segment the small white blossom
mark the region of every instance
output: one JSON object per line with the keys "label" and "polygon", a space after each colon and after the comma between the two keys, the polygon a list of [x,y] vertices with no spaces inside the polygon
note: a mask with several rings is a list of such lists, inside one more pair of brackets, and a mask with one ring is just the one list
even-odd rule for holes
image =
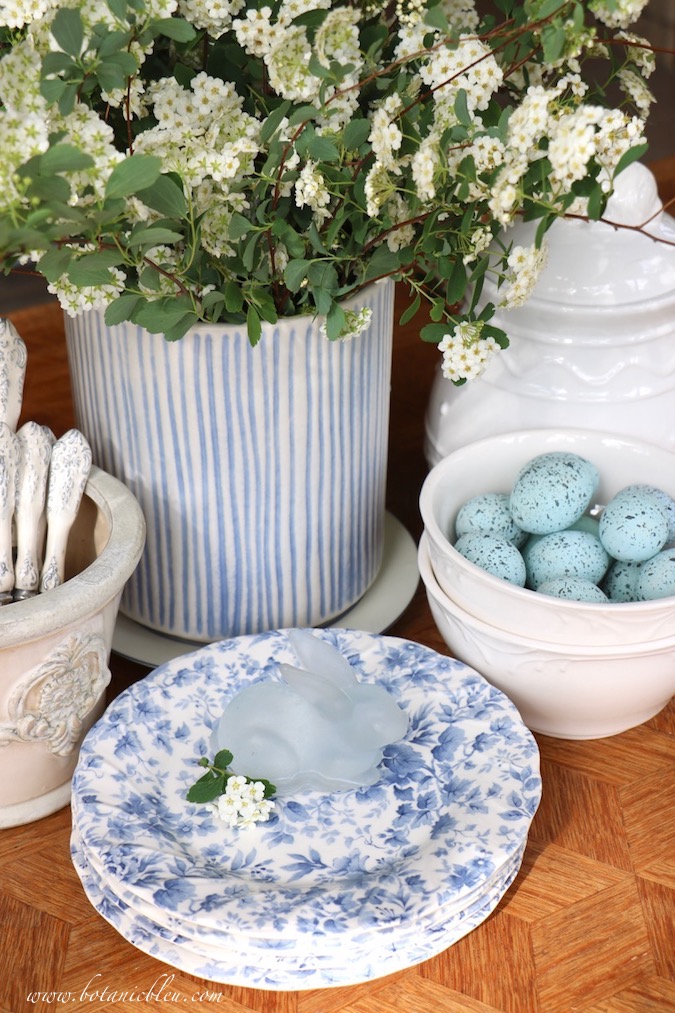
{"label": "small white blossom", "polygon": [[625,29],[639,18],[648,0],[616,0],[611,5],[605,0],[591,0],[589,6],[597,18],[608,27]]}
{"label": "small white blossom", "polygon": [[[338,337],[340,341],[347,341],[352,340],[364,332],[370,324],[372,317],[372,309],[368,307],[364,307],[359,310],[345,310],[345,323]],[[320,331],[325,337],[327,333],[325,322],[320,327]]]}
{"label": "small white blossom", "polygon": [[514,246],[507,259],[507,284],[500,290],[501,296],[499,305],[508,308],[512,308],[523,305],[530,296],[547,259],[547,246],[543,244],[538,248],[534,245],[528,247]]}
{"label": "small white blossom", "polygon": [[254,781],[240,775],[232,775],[227,780],[225,792],[206,806],[215,816],[233,828],[247,828],[258,822],[266,822],[275,806],[275,802],[264,797],[265,787],[261,781]]}
{"label": "small white blossom", "polygon": [[489,362],[500,350],[500,346],[492,336],[482,337],[483,321],[470,322],[465,321],[455,325],[452,331],[444,336],[438,346],[443,355],[442,370],[444,376],[453,381],[476,379],[484,372]]}
{"label": "small white blossom", "polygon": [[309,206],[321,220],[327,216],[326,208],[330,201],[330,195],[322,175],[318,170],[315,162],[308,160],[300,173],[295,186],[295,199],[297,207]]}
{"label": "small white blossom", "polygon": [[104,308],[124,291],[126,279],[125,274],[117,268],[111,268],[109,272],[111,281],[107,284],[94,286],[77,287],[70,282],[66,275],[61,276],[57,282],[48,284],[48,291],[52,294],[56,295],[62,308],[69,316],[74,317],[85,311]]}

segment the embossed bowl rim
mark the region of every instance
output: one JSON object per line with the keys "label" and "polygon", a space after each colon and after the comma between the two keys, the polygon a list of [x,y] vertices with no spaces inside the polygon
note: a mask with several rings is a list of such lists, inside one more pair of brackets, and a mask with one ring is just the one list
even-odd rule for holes
{"label": "embossed bowl rim", "polygon": [[[635,458],[654,462],[652,483],[675,495],[675,454],[663,448],[618,434],[587,429],[552,428],[518,430],[484,438],[453,451],[430,470],[421,489],[419,506],[428,540],[428,549],[436,581],[440,581],[443,592],[474,618],[523,638],[531,637],[532,629],[541,632],[539,643],[552,643],[545,624],[552,621],[560,635],[573,639],[574,623],[577,628],[577,645],[585,641],[590,648],[604,640],[607,649],[615,642],[625,647],[653,641],[648,629],[650,621],[671,627],[675,596],[636,602],[588,603],[548,596],[510,583],[483,570],[457,552],[446,533],[463,501],[455,491],[455,475],[470,473],[474,490],[470,495],[491,491],[491,476],[485,468],[486,459],[493,459],[502,473],[508,468],[513,480],[522,463],[540,453],[563,449],[591,459],[600,472],[600,500],[603,487],[612,483],[611,473],[603,471],[603,462],[596,453],[606,446]],[[450,574],[461,574],[464,583],[454,593],[450,584]],[[602,617],[609,631],[602,635],[596,621]]]}
{"label": "embossed bowl rim", "polygon": [[85,496],[102,515],[107,529],[106,541],[94,560],[55,589],[0,608],[0,650],[40,639],[99,612],[120,593],[138,563],[145,543],[146,524],[140,505],[129,489],[115,477],[93,465],[85,489]]}
{"label": "embossed bowl rim", "polygon": [[675,632],[671,637],[630,644],[622,644],[614,647],[606,645],[586,645],[533,639],[490,624],[472,615],[445,593],[437,581],[432,569],[427,535],[423,534],[419,542],[418,563],[423,583],[428,594],[432,596],[441,609],[479,637],[489,637],[504,644],[521,648],[523,653],[532,652],[570,658],[609,659],[619,657],[642,657],[653,654],[675,652]]}

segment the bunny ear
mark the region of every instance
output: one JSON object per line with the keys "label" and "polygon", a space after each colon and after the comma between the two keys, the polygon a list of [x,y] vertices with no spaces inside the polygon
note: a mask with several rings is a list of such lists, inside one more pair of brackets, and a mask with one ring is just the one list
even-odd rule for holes
{"label": "bunny ear", "polygon": [[279,666],[282,679],[307,702],[317,710],[322,717],[328,720],[342,720],[350,715],[353,709],[352,701],[344,691],[319,675],[283,663]]}
{"label": "bunny ear", "polygon": [[306,630],[296,629],[288,631],[288,636],[292,646],[303,668],[309,672],[315,672],[324,679],[328,680],[336,686],[348,692],[357,682],[355,673],[348,661],[335,647]]}

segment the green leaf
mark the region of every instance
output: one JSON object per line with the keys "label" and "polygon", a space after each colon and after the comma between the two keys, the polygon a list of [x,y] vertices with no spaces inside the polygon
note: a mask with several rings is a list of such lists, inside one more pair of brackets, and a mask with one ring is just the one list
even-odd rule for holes
{"label": "green leaf", "polygon": [[[121,50],[126,50],[131,38],[130,32],[114,31],[109,31],[102,39],[97,50],[99,57],[106,57]],[[45,63],[43,60],[43,70]]]}
{"label": "green leaf", "polygon": [[126,197],[139,192],[153,185],[159,177],[161,169],[161,161],[158,157],[150,155],[133,154],[115,166],[108,180],[106,188],[106,198]]}
{"label": "green leaf", "polygon": [[179,340],[186,334],[188,330],[198,322],[198,317],[196,313],[192,312],[188,312],[173,325],[164,329],[164,337],[166,341],[171,342]]}
{"label": "green leaf", "polygon": [[332,302],[326,318],[326,333],[329,340],[333,341],[339,339],[341,334],[345,327],[346,321],[345,313],[338,302]]}
{"label": "green leaf", "polygon": [[247,218],[236,211],[232,213],[228,229],[228,236],[233,240],[239,239],[256,228]]}
{"label": "green leaf", "polygon": [[285,101],[269,114],[263,123],[260,134],[262,143],[266,144],[275,133],[284,117],[286,116],[291,105],[290,101]]}
{"label": "green leaf", "polygon": [[168,18],[158,19],[152,22],[149,27],[152,34],[160,34],[175,41],[183,43],[188,43],[196,39],[197,34],[193,26],[181,18],[172,18]]}
{"label": "green leaf", "polygon": [[370,122],[366,119],[356,119],[349,122],[344,130],[343,139],[345,148],[350,149],[358,149],[368,139],[370,131]]}
{"label": "green leaf", "polygon": [[472,125],[472,118],[468,108],[468,101],[466,89],[460,88],[455,99],[454,110],[458,120],[463,126],[468,127]]}
{"label": "green leaf", "polygon": [[47,103],[52,104],[59,102],[59,101],[66,91],[67,85],[61,79],[42,79],[40,83],[40,93]]}
{"label": "green leaf", "polygon": [[226,749],[221,749],[216,755],[212,765],[223,771],[232,764],[233,758],[232,752]]}
{"label": "green leaf", "polygon": [[139,303],[141,297],[137,295],[127,293],[120,296],[108,305],[105,310],[105,322],[109,327],[131,319],[133,313]]}
{"label": "green leaf", "polygon": [[607,196],[603,192],[601,187],[598,183],[589,196],[587,204],[587,211],[588,217],[592,220],[596,220],[600,219],[606,207],[607,201]]}
{"label": "green leaf", "polygon": [[107,0],[107,5],[111,11],[120,22],[126,22],[129,12],[129,7],[128,0]]}
{"label": "green leaf", "polygon": [[308,280],[313,289],[319,289],[329,293],[337,291],[339,283],[337,272],[334,266],[328,263],[316,261],[310,264],[307,274]]}
{"label": "green leaf", "polygon": [[447,283],[446,296],[447,302],[451,305],[460,301],[463,297],[465,293],[467,281],[467,276],[466,269],[461,256],[456,255],[451,276]]}
{"label": "green leaf", "polygon": [[182,188],[169,175],[160,175],[153,184],[140,190],[137,194],[141,201],[149,207],[170,218],[183,219],[187,214],[187,203]]}
{"label": "green leaf", "polygon": [[563,55],[566,42],[566,34],[564,28],[557,22],[547,25],[542,29],[541,38],[545,63],[554,63]]}
{"label": "green leaf", "polygon": [[[168,298],[149,302],[144,300],[133,313],[132,320],[152,333],[168,334],[175,326],[181,326],[189,314],[185,303],[177,299]],[[181,332],[184,334],[187,328]]]}
{"label": "green leaf", "polygon": [[39,269],[41,274],[45,277],[48,282],[53,283],[57,281],[66,271],[72,258],[72,251],[68,249],[51,249],[39,259]]}
{"label": "green leaf", "polygon": [[226,780],[225,775],[214,775],[211,771],[208,774],[198,780],[188,791],[186,797],[188,801],[198,803],[204,803],[212,801],[224,793]]}
{"label": "green leaf", "polygon": [[626,151],[620,158],[615,169],[614,175],[616,176],[631,164],[641,158],[647,153],[649,146],[646,142],[635,146]]}
{"label": "green leaf", "polygon": [[102,89],[107,92],[125,88],[129,78],[135,74],[138,68],[138,64],[133,54],[121,51],[110,55],[100,65],[97,69],[97,78]]}
{"label": "green leaf", "polygon": [[449,323],[432,323],[424,326],[420,332],[420,337],[426,342],[438,344],[449,331]]}
{"label": "green leaf", "polygon": [[331,310],[334,300],[330,292],[320,288],[313,291],[314,302],[318,313],[327,317]]}
{"label": "green leaf", "polygon": [[38,177],[32,180],[28,190],[28,196],[32,198],[37,198],[48,201],[54,201],[66,203],[69,201],[71,194],[71,188],[67,180],[60,176],[50,177]]}
{"label": "green leaf", "polygon": [[238,313],[242,310],[244,302],[244,297],[241,289],[238,283],[233,280],[229,280],[225,286],[224,295],[226,309],[230,313]]}
{"label": "green leaf", "polygon": [[291,127],[296,126],[306,121],[310,121],[319,116],[320,112],[316,107],[309,105],[303,105],[294,110],[294,111],[289,118],[289,124]]}
{"label": "green leaf", "polygon": [[247,312],[247,326],[249,341],[252,346],[257,345],[262,335],[262,328],[260,318],[254,306],[249,304]]}
{"label": "green leaf", "polygon": [[421,304],[421,298],[419,294],[417,294],[412,302],[400,317],[399,323],[402,327],[409,322],[416,314],[420,308]]}
{"label": "green leaf", "polygon": [[62,50],[72,56],[78,57],[81,55],[84,38],[84,30],[79,10],[72,8],[62,8],[57,13],[51,24],[51,33]]}
{"label": "green leaf", "polygon": [[308,140],[307,149],[311,158],[317,161],[339,161],[339,152],[337,146],[328,138],[314,133]]}
{"label": "green leaf", "polygon": [[294,293],[299,291],[307,275],[311,263],[303,259],[294,259],[289,261],[284,270],[284,281],[289,290]]}
{"label": "green leaf", "polygon": [[69,280],[76,286],[85,287],[110,284],[110,268],[117,266],[123,262],[123,256],[117,249],[86,254],[72,262],[67,272]]}
{"label": "green leaf", "polygon": [[48,52],[43,58],[41,70],[42,77],[46,77],[52,74],[68,73],[77,72],[78,68],[70,55],[60,51]]}
{"label": "green leaf", "polygon": [[41,172],[48,174],[83,170],[91,167],[95,164],[92,157],[74,146],[69,144],[61,143],[53,146],[42,155],[40,163]]}
{"label": "green leaf", "polygon": [[127,243],[128,247],[132,248],[140,246],[148,246],[169,245],[180,241],[184,238],[182,233],[160,226],[150,226],[134,232],[128,237]]}
{"label": "green leaf", "polygon": [[447,16],[444,12],[443,6],[439,4],[424,12],[424,23],[429,26],[438,29],[445,34],[449,34],[449,29]]}

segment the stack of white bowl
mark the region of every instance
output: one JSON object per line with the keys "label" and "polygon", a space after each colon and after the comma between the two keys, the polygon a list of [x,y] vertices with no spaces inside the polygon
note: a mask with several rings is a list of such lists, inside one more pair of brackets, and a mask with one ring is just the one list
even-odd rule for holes
{"label": "stack of white bowl", "polygon": [[519,469],[539,454],[562,450],[578,454],[594,463],[601,477],[595,500],[602,505],[624,486],[640,482],[656,486],[675,497],[675,455],[657,447],[615,435],[592,431],[543,429],[512,432],[476,441],[451,453],[431,470],[421,490],[420,508],[425,528],[417,556],[433,617],[452,654],[475,668],[514,700],[527,726],[534,731],[565,738],[597,738],[620,733],[657,715],[675,693],[675,597],[638,602],[585,603],[547,596],[515,585],[486,572],[462,556],[453,546],[455,518],[461,506],[473,496],[490,492],[510,493]]}
{"label": "stack of white bowl", "polygon": [[487,918],[517,875],[541,791],[538,746],[511,701],[478,674],[446,656],[404,640],[345,630],[320,632],[349,659],[360,681],[377,681],[389,691],[409,718],[406,736],[385,749],[378,782],[364,788],[331,792],[310,791],[278,798],[271,820],[245,829],[229,828],[205,807],[186,802],[186,791],[201,773],[199,757],[208,753],[211,732],[228,700],[251,681],[273,677],[278,664],[295,659],[284,630],[224,641],[168,663],[120,695],[85,739],[73,784],[72,858],[90,902],[129,942],[168,964],[207,979],[240,986],[293,991],[359,983],[409,967],[443,951]]}

